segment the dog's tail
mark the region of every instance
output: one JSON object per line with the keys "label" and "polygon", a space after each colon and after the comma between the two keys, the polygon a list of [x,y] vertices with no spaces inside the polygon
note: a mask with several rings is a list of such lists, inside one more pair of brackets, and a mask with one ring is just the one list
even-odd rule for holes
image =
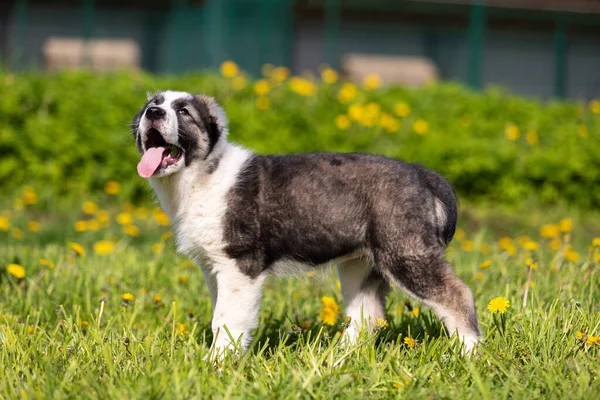
{"label": "dog's tail", "polygon": [[423,169],[422,177],[431,193],[433,198],[433,210],[434,222],[438,230],[438,236],[442,244],[446,246],[450,243],[454,236],[456,228],[458,213],[457,197],[452,187],[448,181],[440,175],[430,170]]}

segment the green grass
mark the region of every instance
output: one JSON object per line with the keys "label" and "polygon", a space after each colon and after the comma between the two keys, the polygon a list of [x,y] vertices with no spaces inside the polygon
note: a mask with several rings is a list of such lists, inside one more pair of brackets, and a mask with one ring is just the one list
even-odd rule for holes
{"label": "green grass", "polygon": [[[272,278],[267,282],[261,313],[261,324],[248,354],[229,358],[215,366],[205,360],[210,345],[210,301],[200,270],[175,253],[172,239],[168,239],[162,252],[154,253],[152,246],[168,228],[158,226],[152,218],[132,211],[143,235],[134,239],[124,235],[115,221],[97,232],[74,232],[72,213],[39,211],[33,206],[19,212],[9,209],[2,213],[10,222],[9,231],[0,233],[0,398],[392,398],[551,398],[588,399],[600,397],[600,346],[582,342],[575,332],[600,336],[600,289],[598,249],[589,250],[594,236],[576,219],[572,234],[564,235],[561,250],[550,250],[549,240],[539,238],[536,225],[528,233],[541,247],[531,252],[518,245],[516,236],[523,231],[513,231],[517,252],[513,257],[498,247],[498,237],[486,222],[455,240],[447,252],[458,274],[473,290],[485,338],[473,358],[461,357],[454,340],[448,338],[436,316],[423,307],[417,317],[414,309],[421,306],[394,290],[387,304],[387,327],[372,335],[364,335],[357,345],[348,347],[337,342],[344,319],[340,314],[337,326],[323,326],[319,318],[321,296],[332,296],[342,305],[335,272],[292,278]],[[502,295],[512,302],[504,316],[505,328],[486,308],[487,302]],[[40,233],[25,232],[22,240],[12,237],[13,226],[26,231],[26,221],[33,219],[41,221]],[[524,260],[531,255],[540,261],[531,276],[535,286],[530,289],[524,306],[524,294],[529,272]],[[106,255],[94,254],[93,244],[101,238],[115,242],[115,251]],[[26,276],[22,281],[9,274],[4,266],[15,261],[26,269]],[[566,241],[572,242],[580,257],[578,262],[562,261]],[[80,257],[67,247],[67,240],[82,243],[87,253]],[[110,199],[102,202],[114,219],[122,206]],[[417,346],[411,349],[403,343],[406,337],[416,338]],[[130,291],[136,298],[125,304],[121,296]],[[40,264],[42,258],[54,262],[54,269]],[[478,251],[483,243],[490,247],[488,255]],[[489,259],[492,266],[481,270],[480,263]],[[544,222],[558,222],[558,216]]]}

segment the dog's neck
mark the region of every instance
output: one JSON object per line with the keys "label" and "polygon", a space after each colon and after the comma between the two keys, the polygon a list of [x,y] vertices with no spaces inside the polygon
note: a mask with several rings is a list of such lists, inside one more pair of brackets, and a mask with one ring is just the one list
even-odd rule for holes
{"label": "dog's neck", "polygon": [[231,185],[243,163],[252,155],[249,151],[228,142],[222,137],[215,145],[208,157],[202,160],[195,160],[188,166],[183,167],[180,171],[164,177],[154,177],[149,179],[152,186],[164,211],[169,215],[172,223],[177,224],[190,209],[191,203],[195,201],[202,202],[216,196],[224,196],[223,190],[228,189],[227,180]]}

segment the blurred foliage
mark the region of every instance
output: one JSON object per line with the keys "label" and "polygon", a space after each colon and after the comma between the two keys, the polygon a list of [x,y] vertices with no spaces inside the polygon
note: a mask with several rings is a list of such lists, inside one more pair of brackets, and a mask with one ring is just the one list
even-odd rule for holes
{"label": "blurred foliage", "polygon": [[257,82],[250,80],[229,64],[222,74],[202,73],[178,77],[156,76],[135,72],[98,75],[82,72],[12,74],[0,71],[0,188],[4,194],[27,184],[57,196],[101,192],[107,181],[119,181],[123,186],[120,196],[133,202],[150,194],[134,169],[140,157],[134,146],[129,125],[134,115],[145,102],[147,92],[169,89],[214,95],[229,115],[231,140],[261,153],[281,153],[314,151],[371,152],[423,164],[443,174],[452,182],[460,196],[471,201],[485,201],[518,204],[532,197],[544,203],[564,202],[584,208],[600,206],[600,191],[594,190],[600,182],[600,103],[542,102],[514,96],[496,88],[479,94],[456,84],[438,83],[422,88],[382,87],[372,76],[362,87],[340,81],[333,70],[324,71],[323,80],[312,77],[289,77],[285,68],[264,69],[265,77]]}

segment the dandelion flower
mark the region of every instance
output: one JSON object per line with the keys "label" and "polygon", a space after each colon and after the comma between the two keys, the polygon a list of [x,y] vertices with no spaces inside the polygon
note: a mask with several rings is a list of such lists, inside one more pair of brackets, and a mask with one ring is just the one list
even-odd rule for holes
{"label": "dandelion flower", "polygon": [[104,189],[105,193],[109,194],[110,195],[117,195],[120,191],[120,183],[119,183],[115,181],[108,181],[105,185]]}
{"label": "dandelion flower", "polygon": [[394,107],[394,111],[398,116],[402,117],[406,117],[410,115],[411,109],[409,105],[405,102],[399,102],[401,103],[397,103]]}
{"label": "dandelion flower", "polygon": [[429,124],[424,120],[422,119],[418,119],[414,122],[413,127],[413,129],[417,134],[422,135],[426,134],[429,128]]}
{"label": "dandelion flower", "polygon": [[337,97],[339,102],[343,104],[347,104],[349,103],[356,98],[358,91],[356,85],[348,82],[343,84],[338,93]]}
{"label": "dandelion flower", "polygon": [[182,275],[178,276],[178,282],[181,284],[185,284],[189,282],[189,276],[185,275]]}
{"label": "dandelion flower", "polygon": [[165,242],[170,239],[173,235],[172,232],[169,231],[164,233],[161,236],[161,241]]}
{"label": "dandelion flower", "polygon": [[420,312],[420,308],[418,307],[414,307],[410,313],[411,316],[415,318],[417,318],[419,316]]}
{"label": "dandelion flower", "polygon": [[161,298],[160,294],[156,294],[153,299],[154,303],[160,303],[162,302],[162,298]]}
{"label": "dandelion flower", "polygon": [[43,258],[41,259],[40,260],[40,265],[45,266],[46,266],[50,269],[54,269],[55,267],[55,263],[47,259]]}
{"label": "dandelion flower", "polygon": [[380,75],[373,73],[369,73],[371,74],[366,75],[364,79],[363,80],[363,84],[365,88],[369,90],[374,89],[380,87],[382,83],[382,79]]}
{"label": "dandelion flower", "polygon": [[168,216],[164,211],[159,208],[155,208],[153,211],[153,217],[158,224],[162,226],[166,226],[170,224],[170,221]]}
{"label": "dandelion flower", "polygon": [[337,303],[334,298],[327,296],[323,296],[321,299],[322,304],[324,309],[325,308],[330,309],[334,311],[336,314],[338,311],[339,307]]}
{"label": "dandelion flower", "polygon": [[117,215],[116,220],[118,224],[123,225],[129,225],[133,223],[133,216],[128,212],[122,212]]}
{"label": "dandelion flower", "polygon": [[87,221],[83,220],[77,220],[79,221],[75,221],[74,226],[75,231],[78,232],[83,232],[87,230]]}
{"label": "dandelion flower", "polygon": [[559,227],[561,232],[565,232],[566,233],[571,231],[573,227],[573,223],[572,219],[568,218],[564,218],[566,219],[562,219],[559,223]]}
{"label": "dandelion flower", "polygon": [[28,231],[34,233],[39,231],[41,227],[41,225],[39,222],[35,221],[29,221],[28,224]]}
{"label": "dandelion flower", "polygon": [[598,100],[591,100],[589,103],[589,108],[592,113],[596,114],[600,114],[600,101]]}
{"label": "dandelion flower", "polygon": [[7,272],[11,275],[18,279],[23,279],[25,276],[25,270],[21,265],[12,263],[14,264],[9,264],[6,268]]}
{"label": "dandelion flower", "polygon": [[258,97],[255,102],[257,109],[262,110],[266,110],[270,107],[271,103],[270,99],[269,99],[266,97]]}
{"label": "dandelion flower", "polygon": [[87,328],[89,326],[89,322],[87,321],[80,321],[79,324],[79,326],[83,328]]}
{"label": "dandelion flower", "polygon": [[384,329],[388,327],[389,326],[388,321],[382,318],[376,318],[375,325],[376,327],[380,329]]}
{"label": "dandelion flower", "polygon": [[126,293],[124,293],[121,297],[123,302],[129,302],[135,300],[135,296],[132,293],[128,292]]}
{"label": "dandelion flower", "polygon": [[545,238],[553,238],[558,237],[560,233],[560,229],[558,225],[554,224],[546,224],[541,227],[540,231],[540,235]]}
{"label": "dandelion flower", "polygon": [[82,210],[84,213],[85,214],[91,215],[95,213],[97,211],[98,207],[96,203],[92,201],[85,201],[82,205]]}
{"label": "dandelion flower", "polygon": [[526,265],[532,269],[537,269],[537,263],[534,259],[530,258],[527,258],[525,262]]}
{"label": "dandelion flower", "polygon": [[23,237],[23,231],[17,228],[13,228],[11,232],[13,237],[13,238],[18,239],[22,239]]}
{"label": "dandelion flower", "polygon": [[281,67],[277,67],[272,70],[271,76],[272,80],[273,80],[277,82],[282,82],[286,80],[290,74],[290,72],[289,68],[282,66]]}
{"label": "dandelion flower", "polygon": [[346,130],[350,128],[351,124],[351,122],[348,116],[344,115],[337,115],[334,121],[337,128],[341,130]]}
{"label": "dandelion flower", "polygon": [[409,337],[405,337],[404,340],[404,344],[406,344],[409,349],[413,349],[415,346],[416,342],[414,338]]}
{"label": "dandelion flower", "polygon": [[106,255],[114,252],[115,250],[115,246],[113,242],[105,240],[97,241],[94,245],[94,252],[99,255]]}
{"label": "dandelion flower", "polygon": [[0,231],[2,231],[7,232],[10,228],[10,220],[8,217],[0,216]]}
{"label": "dandelion flower", "polygon": [[234,77],[232,81],[231,80],[232,87],[234,90],[239,91],[243,90],[247,85],[247,79],[244,75],[240,75],[235,77]]}
{"label": "dandelion flower", "polygon": [[270,90],[270,86],[268,82],[269,81],[263,80],[265,79],[257,81],[254,85],[254,91],[257,96],[265,96]]}
{"label": "dandelion flower", "polygon": [[565,259],[571,262],[577,263],[580,259],[580,257],[578,253],[572,249],[573,248],[568,247],[565,252]]}
{"label": "dandelion flower", "polygon": [[189,330],[185,324],[183,324],[179,323],[178,325],[177,323],[177,334],[181,336],[186,336],[189,334]]}
{"label": "dandelion flower", "polygon": [[82,256],[85,254],[85,250],[80,244],[73,242],[69,242],[67,246],[77,254],[75,255]]}
{"label": "dandelion flower", "polygon": [[23,202],[27,205],[32,205],[37,203],[38,198],[37,194],[33,188],[28,186],[25,189],[23,197]]}
{"label": "dandelion flower", "polygon": [[289,87],[295,92],[303,96],[309,96],[313,94],[315,90],[315,86],[313,83],[306,79],[298,77],[292,77],[289,82]]}
{"label": "dandelion flower", "polygon": [[510,309],[510,304],[509,300],[503,297],[499,297],[492,299],[488,304],[487,308],[490,312],[495,313],[504,314],[509,307]]}
{"label": "dandelion flower", "polygon": [[536,241],[529,239],[525,241],[524,242],[522,246],[524,246],[522,247],[528,250],[533,251],[537,250],[539,248],[539,244]]}
{"label": "dandelion flower", "polygon": [[226,61],[221,64],[220,69],[221,75],[227,78],[232,78],[238,75],[239,73],[239,68],[238,66],[235,62],[231,61]]}
{"label": "dandelion flower", "polygon": [[509,124],[505,129],[505,135],[507,139],[511,141],[515,141],[520,137],[520,133],[519,129],[516,125],[512,124]]}
{"label": "dandelion flower", "polygon": [[324,324],[326,324],[332,326],[336,323],[337,317],[337,312],[329,308],[323,308],[320,313],[320,317]]}
{"label": "dandelion flower", "polygon": [[539,143],[539,139],[537,131],[531,129],[527,131],[525,137],[526,142],[530,145],[534,145]]}
{"label": "dandelion flower", "polygon": [[162,243],[154,243],[151,248],[153,253],[156,254],[161,254],[164,248],[164,244]]}
{"label": "dandelion flower", "polygon": [[334,69],[330,68],[325,68],[321,73],[321,77],[324,83],[328,84],[332,84],[336,82],[338,79],[338,74]]}
{"label": "dandelion flower", "polygon": [[466,252],[473,252],[475,247],[474,242],[471,240],[466,240],[462,242],[462,249]]}
{"label": "dandelion flower", "polygon": [[139,236],[140,232],[140,229],[135,225],[131,224],[123,227],[123,232],[127,235],[132,237],[136,237]]}
{"label": "dandelion flower", "polygon": [[479,267],[482,269],[486,269],[490,267],[492,263],[491,260],[486,260],[482,262]]}
{"label": "dandelion flower", "polygon": [[600,247],[600,237],[597,237],[593,239],[592,244],[592,245],[596,247]]}

